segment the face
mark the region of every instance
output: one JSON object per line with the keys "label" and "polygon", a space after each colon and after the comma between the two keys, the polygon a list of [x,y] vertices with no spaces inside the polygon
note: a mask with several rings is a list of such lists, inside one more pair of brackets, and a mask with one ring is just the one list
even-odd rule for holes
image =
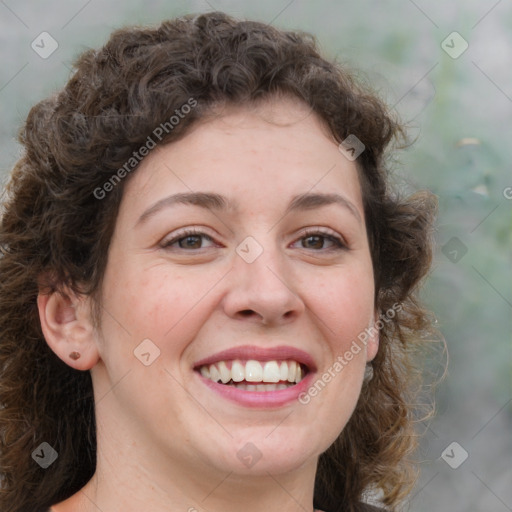
{"label": "face", "polygon": [[96,397],[109,396],[98,404],[98,427],[117,425],[116,435],[132,438],[134,451],[143,451],[154,463],[206,471],[252,474],[283,473],[316,463],[317,457],[335,440],[351,416],[360,393],[366,361],[376,356],[377,340],[371,340],[347,361],[344,356],[357,338],[374,320],[374,282],[356,163],[345,158],[318,118],[300,103],[280,99],[253,108],[224,110],[222,115],[197,124],[182,140],[151,151],[126,185],[111,244],[103,287],[101,330],[96,339],[101,361],[92,370]]}

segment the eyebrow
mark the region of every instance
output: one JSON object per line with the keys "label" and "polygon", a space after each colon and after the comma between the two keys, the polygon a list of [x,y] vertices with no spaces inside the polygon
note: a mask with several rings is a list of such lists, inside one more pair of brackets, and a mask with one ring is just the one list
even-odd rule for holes
{"label": "eyebrow", "polygon": [[332,194],[318,193],[306,193],[294,197],[290,203],[285,213],[285,215],[291,212],[295,211],[316,209],[317,208],[334,204],[338,204],[346,209],[357,219],[359,223],[362,223],[362,219],[360,214],[354,204],[340,194],[330,193]]}
{"label": "eyebrow", "polygon": [[[228,211],[239,212],[239,202],[216,193],[198,192],[188,192],[175,194],[164,198],[158,201],[142,213],[137,222],[136,225],[143,223],[163,209],[180,204],[197,206],[205,209],[219,211]],[[345,208],[357,219],[359,223],[362,223],[361,215],[353,203],[341,195],[333,193],[329,194],[321,193],[306,193],[294,197],[289,204],[283,216],[295,211],[310,210],[333,204],[337,204]]]}
{"label": "eyebrow", "polygon": [[196,192],[191,192],[187,193],[179,193],[164,198],[158,201],[142,213],[137,222],[137,225],[146,221],[162,209],[171,207],[177,204],[181,204],[198,206],[202,208],[210,210],[223,211],[232,210],[237,211],[239,208],[237,201],[233,201],[219,194],[214,193]]}

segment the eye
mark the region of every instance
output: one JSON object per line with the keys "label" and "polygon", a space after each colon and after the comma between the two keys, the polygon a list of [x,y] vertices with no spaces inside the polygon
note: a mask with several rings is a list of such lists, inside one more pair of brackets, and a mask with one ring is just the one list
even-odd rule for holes
{"label": "eye", "polygon": [[[196,229],[185,229],[169,239],[163,241],[160,245],[163,249],[167,249],[193,251],[218,246],[215,242],[212,237]],[[316,228],[303,231],[302,235],[295,243],[301,242],[301,248],[306,249],[310,249],[316,252],[325,251],[347,250],[347,245],[341,237],[329,232]],[[209,245],[205,246],[204,241],[208,241]]]}
{"label": "eye", "polygon": [[[307,249],[312,249],[316,251],[323,250],[327,251],[332,250],[346,250],[347,246],[342,238],[330,232],[326,232],[319,229],[309,229],[302,233],[301,237],[297,242],[302,242],[302,248]],[[326,243],[330,245],[326,248]]]}
{"label": "eye", "polygon": [[203,244],[204,239],[214,244],[212,237],[195,229],[188,229],[180,232],[170,239],[169,240],[165,240],[161,243],[161,247],[165,249],[173,248],[177,249],[194,250],[206,248]]}

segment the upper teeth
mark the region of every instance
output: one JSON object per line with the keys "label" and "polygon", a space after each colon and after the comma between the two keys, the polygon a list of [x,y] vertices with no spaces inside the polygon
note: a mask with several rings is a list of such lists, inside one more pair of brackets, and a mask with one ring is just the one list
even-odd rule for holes
{"label": "upper teeth", "polygon": [[215,382],[221,382],[225,384],[232,380],[235,383],[244,381],[251,382],[256,382],[277,383],[283,381],[293,383],[297,383],[301,381],[304,376],[304,372],[300,364],[295,361],[269,361],[261,363],[255,360],[248,360],[245,363],[239,360],[233,360],[230,365],[224,361],[220,361],[216,363],[202,366],[199,370],[203,376]]}

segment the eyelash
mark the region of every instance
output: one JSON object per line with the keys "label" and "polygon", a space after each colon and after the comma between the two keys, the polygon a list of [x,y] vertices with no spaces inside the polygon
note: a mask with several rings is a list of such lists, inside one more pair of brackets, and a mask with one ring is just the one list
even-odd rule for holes
{"label": "eyelash", "polygon": [[[348,248],[343,239],[324,230],[317,228],[306,228],[301,234],[297,241],[309,238],[315,236],[319,236],[333,243],[336,246],[327,249],[323,248],[319,250],[313,250],[314,252],[318,252],[322,251],[326,252],[342,250],[347,250]],[[171,249],[171,246],[180,241],[185,239],[190,236],[200,236],[212,242],[214,242],[212,237],[194,228],[190,228],[178,234],[169,241],[165,241],[160,245],[164,249]],[[178,248],[176,249],[191,252],[205,248],[194,249]],[[303,249],[309,249],[303,247]]]}

